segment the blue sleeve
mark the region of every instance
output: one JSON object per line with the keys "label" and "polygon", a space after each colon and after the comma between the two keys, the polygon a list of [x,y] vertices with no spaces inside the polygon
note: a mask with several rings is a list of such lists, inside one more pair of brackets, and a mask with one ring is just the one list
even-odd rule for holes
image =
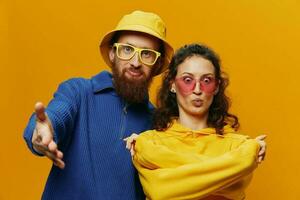
{"label": "blue sleeve", "polygon": [[[83,91],[80,91],[85,87],[80,87],[80,79],[72,79],[60,84],[60,85],[54,95],[54,98],[51,100],[46,109],[46,112],[52,124],[54,131],[54,140],[58,145],[60,149],[64,147],[69,136],[70,137],[73,129],[77,114],[80,104],[80,97]],[[24,132],[23,136],[29,148],[34,154],[39,155],[33,148],[31,140],[35,126],[36,121],[36,117],[35,112],[31,117],[27,126]]]}

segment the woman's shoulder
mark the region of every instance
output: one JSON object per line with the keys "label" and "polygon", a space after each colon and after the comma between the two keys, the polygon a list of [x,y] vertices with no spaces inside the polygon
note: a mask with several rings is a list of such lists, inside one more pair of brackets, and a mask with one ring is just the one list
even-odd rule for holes
{"label": "woman's shoulder", "polygon": [[227,137],[235,139],[247,139],[251,138],[247,135],[243,133],[239,132],[227,132],[229,133],[225,133],[224,136],[225,137]]}
{"label": "woman's shoulder", "polygon": [[229,138],[243,140],[250,138],[248,137],[250,136],[246,135],[243,133],[237,130],[229,125],[227,125],[223,127],[223,134],[220,136],[223,136],[225,138]]}
{"label": "woman's shoulder", "polygon": [[256,140],[251,138],[250,136],[238,131],[239,132],[233,132],[224,134],[224,136],[222,137],[226,138],[224,139],[231,143],[232,147],[237,147],[243,144],[253,143],[253,144],[257,145],[257,141]]}
{"label": "woman's shoulder", "polygon": [[141,133],[137,139],[139,140],[152,141],[152,142],[157,141],[155,142],[159,141],[164,140],[168,135],[166,131],[161,131],[153,129],[152,130],[148,130]]}
{"label": "woman's shoulder", "polygon": [[139,136],[146,137],[153,137],[155,135],[160,134],[163,132],[161,131],[156,130],[154,129],[150,129],[152,130],[148,130],[143,132],[139,134]]}

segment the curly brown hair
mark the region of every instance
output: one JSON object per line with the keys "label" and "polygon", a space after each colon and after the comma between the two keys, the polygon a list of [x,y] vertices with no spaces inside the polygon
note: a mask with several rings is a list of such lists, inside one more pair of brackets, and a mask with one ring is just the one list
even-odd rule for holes
{"label": "curly brown hair", "polygon": [[171,124],[173,119],[179,116],[178,106],[176,98],[176,94],[170,92],[171,84],[174,80],[177,74],[177,70],[178,66],[185,61],[185,59],[189,58],[193,56],[199,56],[204,58],[208,60],[213,64],[215,71],[215,77],[219,84],[219,89],[217,93],[214,97],[213,101],[209,109],[208,118],[208,122],[209,127],[215,128],[218,134],[223,134],[223,127],[228,124],[235,129],[239,129],[239,124],[238,117],[228,112],[230,105],[230,100],[225,94],[225,90],[229,83],[229,79],[225,73],[221,71],[220,60],[216,53],[213,50],[206,46],[201,44],[190,44],[184,46],[177,50],[172,59],[168,69],[165,73],[163,78],[162,85],[159,91],[157,102],[157,108],[154,114],[153,123],[153,128],[160,131],[166,130]]}

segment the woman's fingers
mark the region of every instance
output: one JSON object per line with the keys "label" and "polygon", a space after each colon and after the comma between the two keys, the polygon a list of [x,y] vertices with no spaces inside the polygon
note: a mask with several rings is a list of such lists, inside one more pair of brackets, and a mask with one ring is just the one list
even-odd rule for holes
{"label": "woman's fingers", "polygon": [[134,133],[129,137],[125,138],[124,140],[126,143],[126,147],[129,151],[130,150],[131,155],[132,157],[135,153],[134,148],[134,146],[136,139],[138,136],[138,135]]}
{"label": "woman's fingers", "polygon": [[257,140],[266,140],[264,139],[268,136],[266,135],[260,135],[255,138]]}
{"label": "woman's fingers", "polygon": [[266,151],[266,147],[267,145],[265,141],[264,140],[266,139],[266,135],[261,135],[255,138],[259,144],[260,145],[260,149],[258,153],[258,162],[260,163],[265,159]]}

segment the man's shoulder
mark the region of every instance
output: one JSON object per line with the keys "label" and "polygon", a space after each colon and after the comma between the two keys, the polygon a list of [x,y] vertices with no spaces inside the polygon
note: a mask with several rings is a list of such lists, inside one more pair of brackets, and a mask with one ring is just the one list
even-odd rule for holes
{"label": "man's shoulder", "polygon": [[111,75],[110,73],[106,71],[103,71],[92,77],[90,78],[76,77],[70,78],[62,82],[60,85],[70,87],[78,90],[84,90],[88,89],[97,90],[107,86],[107,85],[111,85]]}
{"label": "man's shoulder", "polygon": [[71,78],[70,78],[62,82],[62,84],[70,84],[74,85],[83,84],[81,85],[89,84],[90,80],[91,80],[90,78],[78,77],[73,77]]}
{"label": "man's shoulder", "polygon": [[59,87],[62,88],[68,88],[72,90],[83,90],[87,89],[91,87],[91,79],[80,77],[72,77],[74,78],[70,78],[62,82]]}

